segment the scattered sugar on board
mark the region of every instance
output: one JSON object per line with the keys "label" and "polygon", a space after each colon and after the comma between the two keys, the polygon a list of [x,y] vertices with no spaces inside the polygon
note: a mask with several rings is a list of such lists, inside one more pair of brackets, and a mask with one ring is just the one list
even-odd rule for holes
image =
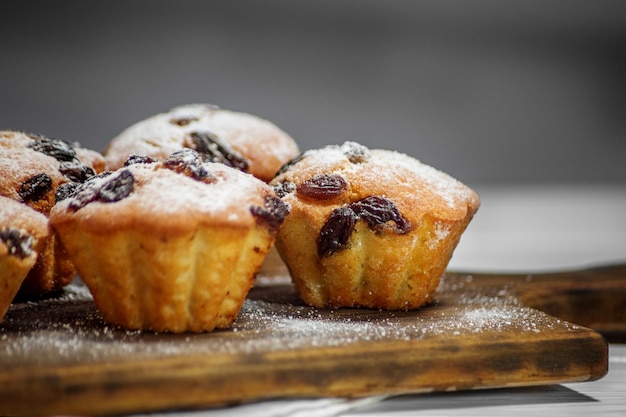
{"label": "scattered sugar on board", "polygon": [[[418,340],[435,337],[462,337],[473,334],[486,334],[513,329],[517,332],[538,333],[542,329],[560,326],[565,330],[578,327],[567,322],[548,320],[543,313],[522,306],[505,291],[494,295],[464,291],[461,297],[461,309],[453,315],[435,305],[425,314],[365,311],[362,317],[350,317],[345,310],[323,310],[287,304],[277,304],[260,300],[246,300],[238,318],[230,329],[201,334],[160,334],[144,331],[128,331],[105,324],[93,304],[86,287],[70,285],[61,299],[14,305],[0,325],[0,362],[17,366],[21,363],[66,363],[90,361],[123,361],[135,354],[147,358],[200,354],[248,353],[340,346],[389,340],[404,341]],[[62,315],[46,314],[55,305],[64,306]],[[30,313],[31,320],[25,326],[24,319],[26,313]]]}

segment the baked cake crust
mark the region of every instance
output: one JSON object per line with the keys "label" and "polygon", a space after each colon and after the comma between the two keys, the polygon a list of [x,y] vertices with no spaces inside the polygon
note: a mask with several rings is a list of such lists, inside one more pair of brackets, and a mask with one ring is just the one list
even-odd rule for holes
{"label": "baked cake crust", "polygon": [[169,111],[151,116],[127,128],[111,141],[104,152],[109,170],[119,169],[131,154],[145,155],[162,160],[174,152],[183,148],[191,148],[205,155],[205,159],[214,162],[221,162],[247,172],[267,182],[272,179],[278,169],[285,163],[297,155],[299,151],[297,145],[291,137],[271,122],[250,114],[223,109],[217,106],[208,104],[191,104],[173,108]]}
{"label": "baked cake crust", "polygon": [[[47,216],[55,203],[58,190],[68,185],[81,182],[103,170],[105,165],[104,158],[98,153],[67,142],[39,135],[17,131],[0,131],[0,171],[3,175],[0,179],[0,195],[8,197],[16,201],[21,202]],[[76,271],[63,249],[59,247],[55,234],[51,233],[40,252],[36,263],[24,281],[19,293],[25,297],[38,297],[58,290],[73,281]]]}
{"label": "baked cake crust", "polygon": [[284,217],[286,208],[268,185],[253,176],[217,163],[201,163],[195,151],[187,150],[176,153],[162,162],[134,163],[108,175],[92,179],[68,198],[58,203],[51,212],[51,223],[78,269],[79,274],[90,290],[97,306],[107,321],[125,328],[175,332],[200,332],[229,326],[239,311],[266,254],[274,242],[279,225]]}
{"label": "baked cake crust", "polygon": [[384,150],[371,150],[353,141],[340,145],[309,151],[285,166],[271,183],[291,209],[279,233],[276,246],[289,270],[299,295],[308,304],[320,307],[364,307],[384,309],[410,309],[420,307],[431,300],[441,277],[463,232],[479,206],[479,197],[473,190],[446,174],[401,153]]}
{"label": "baked cake crust", "polygon": [[3,318],[27,275],[36,262],[39,252],[41,251],[50,232],[47,218],[42,214],[21,203],[0,195],[0,320]]}

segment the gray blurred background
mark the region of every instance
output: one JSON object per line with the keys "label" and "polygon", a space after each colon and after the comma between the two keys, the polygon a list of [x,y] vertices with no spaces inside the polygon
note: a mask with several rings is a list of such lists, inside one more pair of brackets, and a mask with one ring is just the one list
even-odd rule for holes
{"label": "gray blurred background", "polygon": [[293,136],[303,150],[348,140],[405,152],[453,175],[467,183],[626,182],[626,2],[605,0],[580,2],[512,1],[260,1],[138,0],[28,1],[0,0],[0,129],[19,129],[76,142],[102,152],[109,140],[129,125],[180,104],[208,102],[268,118]]}

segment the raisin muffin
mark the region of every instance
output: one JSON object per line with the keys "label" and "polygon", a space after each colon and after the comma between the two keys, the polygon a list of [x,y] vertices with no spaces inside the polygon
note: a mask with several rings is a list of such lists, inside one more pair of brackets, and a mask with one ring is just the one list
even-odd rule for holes
{"label": "raisin muffin", "polygon": [[[104,169],[105,163],[104,158],[98,153],[61,140],[48,138],[44,136],[15,131],[0,131],[0,171],[3,175],[0,179],[0,195],[8,197],[25,204],[47,216],[55,203],[57,194],[68,190]],[[63,250],[59,247],[54,234],[50,234],[39,254],[36,264],[29,273],[20,289],[20,294],[26,297],[36,297],[58,290],[70,282],[75,277],[75,270]]]}
{"label": "raisin muffin", "polygon": [[418,308],[431,300],[461,235],[479,206],[479,196],[468,187],[447,175],[404,154],[386,150],[371,150],[355,142],[347,142],[340,146],[335,145],[306,152],[283,167],[271,184],[291,209],[280,230],[276,246],[289,270],[297,292],[305,303],[319,307],[360,307],[399,310]]}
{"label": "raisin muffin", "polygon": [[97,176],[83,184],[53,208],[50,219],[77,268],[79,274],[90,290],[98,308],[108,322],[126,328],[173,332],[199,332],[228,327],[237,315],[252,284],[256,273],[273,243],[280,225],[289,210],[266,183],[250,175],[218,163],[202,162],[200,155],[191,149],[179,150],[161,162],[149,157],[130,157],[124,167],[107,175]]}
{"label": "raisin muffin", "polygon": [[26,276],[35,264],[39,252],[49,234],[48,219],[42,214],[21,203],[0,195],[0,320],[3,318]]}
{"label": "raisin muffin", "polygon": [[183,148],[191,148],[200,153],[205,161],[222,163],[240,170],[248,172],[266,182],[270,181],[280,167],[299,153],[297,145],[289,135],[270,122],[250,114],[223,109],[215,105],[203,104],[191,104],[173,108],[168,112],[154,115],[127,128],[111,141],[104,152],[108,168],[112,170],[120,168],[131,154],[145,155],[162,160],[172,153]]}

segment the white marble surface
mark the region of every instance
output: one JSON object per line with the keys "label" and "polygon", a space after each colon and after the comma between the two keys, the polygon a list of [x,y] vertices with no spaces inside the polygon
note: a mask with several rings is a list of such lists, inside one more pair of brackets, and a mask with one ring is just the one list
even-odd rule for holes
{"label": "white marble surface", "polygon": [[626,185],[552,185],[495,186],[475,186],[481,198],[481,207],[464,234],[449,265],[450,269],[458,270],[491,271],[521,271],[562,270],[615,262],[626,261]]}

